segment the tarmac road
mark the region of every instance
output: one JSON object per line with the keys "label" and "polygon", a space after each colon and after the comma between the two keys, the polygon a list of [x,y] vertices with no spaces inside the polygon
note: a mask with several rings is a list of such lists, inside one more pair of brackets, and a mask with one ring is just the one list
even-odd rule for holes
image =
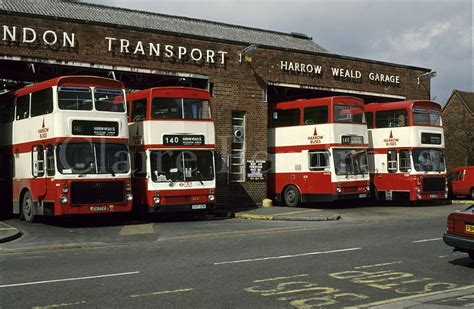
{"label": "tarmac road", "polygon": [[[416,305],[418,301],[430,305],[457,306],[474,305],[474,264],[465,254],[452,252],[441,240],[448,212],[464,206],[450,205],[430,207],[382,207],[337,209],[343,218],[336,221],[266,221],[235,219],[172,221],[135,224],[138,228],[118,224],[106,227],[94,227],[74,228],[69,226],[35,225],[22,238],[3,245],[0,257],[0,308],[54,307],[111,308],[127,307],[220,308],[302,308],[358,306],[391,306]],[[59,235],[70,229],[77,240],[68,246],[60,246]],[[56,234],[49,246],[46,236]],[[39,240],[43,241],[41,247],[31,247]]]}

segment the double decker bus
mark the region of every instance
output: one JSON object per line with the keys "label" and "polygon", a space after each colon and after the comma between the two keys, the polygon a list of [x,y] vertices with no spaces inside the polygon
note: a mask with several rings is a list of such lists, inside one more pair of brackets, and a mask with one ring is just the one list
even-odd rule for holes
{"label": "double decker bus", "polygon": [[133,159],[133,189],[136,209],[143,213],[187,211],[209,211],[215,207],[215,188],[216,184],[214,152],[215,146],[215,130],[210,107],[211,98],[208,91],[201,89],[185,87],[160,87],[133,92],[128,95],[129,115],[130,146]]}
{"label": "double decker bus", "polygon": [[269,118],[268,143],[268,151],[271,157],[272,165],[271,171],[268,176],[268,194],[278,202],[282,202],[287,206],[292,207],[305,202],[323,202],[350,199],[368,198],[369,187],[369,175],[367,159],[367,129],[364,112],[364,101],[355,97],[343,96],[323,98],[309,99],[278,103],[271,107]]}
{"label": "double decker bus", "polygon": [[369,165],[371,173],[372,187],[375,198],[382,200],[402,200],[411,201],[445,199],[448,192],[444,154],[444,135],[441,116],[441,106],[434,102],[418,100],[383,103],[369,103],[365,108],[368,121],[369,135]]}
{"label": "double decker bus", "polygon": [[98,213],[123,212],[131,210],[133,197],[131,190],[131,173],[128,146],[128,130],[124,87],[122,83],[115,80],[93,76],[63,76],[24,87],[0,98],[0,146],[2,150],[3,162],[8,162],[9,177],[3,176],[3,182],[11,186],[11,200],[3,201],[2,208],[11,203],[13,212],[31,223],[39,215],[55,216]]}

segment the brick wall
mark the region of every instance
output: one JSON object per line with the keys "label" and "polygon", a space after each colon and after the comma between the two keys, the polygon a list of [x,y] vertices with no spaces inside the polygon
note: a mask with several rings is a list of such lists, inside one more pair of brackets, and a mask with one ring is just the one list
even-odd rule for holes
{"label": "brick wall", "polygon": [[443,122],[445,133],[446,157],[448,170],[451,170],[456,167],[468,165],[474,165],[474,132],[472,129],[472,125],[474,122],[474,116],[468,111],[466,106],[462,102],[458,95],[455,93],[450,98],[443,112]]}
{"label": "brick wall", "polygon": [[[247,120],[246,159],[266,159],[267,103],[263,102],[262,90],[266,83],[283,83],[314,87],[333,88],[405,96],[409,99],[429,99],[429,79],[417,87],[417,77],[427,71],[422,69],[332,55],[303,53],[259,47],[252,55],[253,62],[238,63],[239,53],[246,45],[233,44],[119,27],[90,24],[81,24],[76,22],[8,15],[0,16],[1,25],[16,26],[18,32],[24,27],[34,28],[38,34],[38,44],[30,44],[0,41],[0,55],[5,56],[48,60],[65,65],[75,62],[130,67],[157,71],[172,75],[176,72],[204,75],[209,77],[209,81],[214,84],[213,111],[216,120],[217,144],[217,151],[224,157],[230,154],[231,140],[231,110],[246,110]],[[163,57],[132,56],[119,54],[116,46],[114,54],[108,51],[108,42],[105,37],[123,38],[129,40],[132,46],[138,41],[173,45],[204,50],[210,49],[227,52],[225,65],[196,64],[189,61],[177,61]],[[266,194],[266,182],[250,182],[230,184],[220,180],[217,193],[220,203],[233,204],[260,203]],[[41,34],[48,29],[59,32],[75,33],[77,45],[73,50],[59,46],[48,47],[41,43]],[[319,65],[323,66],[323,73],[316,77],[302,73],[286,73],[281,70],[281,61]],[[331,66],[361,71],[362,75],[360,79],[337,80],[331,75]],[[400,76],[400,85],[369,82],[368,77],[369,72]]]}

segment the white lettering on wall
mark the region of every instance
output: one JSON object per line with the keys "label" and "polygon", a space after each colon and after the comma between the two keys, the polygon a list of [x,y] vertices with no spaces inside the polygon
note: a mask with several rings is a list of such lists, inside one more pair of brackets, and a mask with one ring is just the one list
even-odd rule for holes
{"label": "white lettering on wall", "polygon": [[33,43],[36,41],[37,37],[36,31],[34,29],[25,27],[24,29],[23,27],[23,38],[22,42],[25,43]]}
{"label": "white lettering on wall", "polygon": [[223,51],[218,51],[217,53],[221,55],[221,64],[224,64],[225,62],[225,55],[228,53]]}
{"label": "white lettering on wall", "polygon": [[183,59],[183,58],[186,54],[187,53],[187,49],[185,47],[181,46],[179,46],[178,49],[178,59],[181,59],[179,60]]}
{"label": "white lettering on wall", "polygon": [[322,66],[313,64],[302,63],[286,61],[282,61],[281,60],[280,65],[281,70],[286,71],[304,73],[308,73],[317,75],[321,75],[322,73]]}
{"label": "white lettering on wall", "polygon": [[70,36],[67,32],[63,32],[63,47],[67,47],[69,44],[69,47],[74,48],[75,46],[75,35],[73,32]]}
{"label": "white lettering on wall", "polygon": [[165,45],[165,57],[172,58],[174,55],[174,51],[173,53],[174,46],[170,45]]}
{"label": "white lettering on wall", "polygon": [[[12,27],[12,29],[11,30],[9,26],[4,25],[3,28],[4,30],[3,41],[10,41],[15,42],[16,40],[16,31],[17,27]],[[7,37],[8,35],[8,39]]]}
{"label": "white lettering on wall", "polygon": [[154,56],[159,57],[160,55],[160,44],[157,44],[149,43],[149,50],[150,50],[149,54],[150,56]]}
{"label": "white lettering on wall", "polygon": [[215,52],[212,50],[206,50],[206,62],[208,63],[212,63],[216,62],[214,60]]}
{"label": "white lettering on wall", "polygon": [[370,72],[369,75],[369,80],[376,83],[378,82],[383,83],[400,84],[400,77],[397,75],[391,75],[387,74]]}
{"label": "white lettering on wall", "polygon": [[106,40],[108,40],[108,51],[110,52],[112,51],[113,41],[118,40],[115,38],[109,37],[105,37]]}
{"label": "white lettering on wall", "polygon": [[56,44],[58,39],[56,34],[55,32],[51,30],[48,30],[43,33],[43,40],[45,44],[50,45],[54,45]]}
{"label": "white lettering on wall", "polygon": [[52,30],[47,30],[42,33],[38,33],[35,29],[28,27],[24,27],[19,29],[15,26],[3,25],[3,36],[2,40],[12,42],[20,42],[26,44],[34,44],[38,42],[38,41],[45,45],[49,46],[60,45],[63,47],[70,47],[74,48],[76,46],[75,42],[75,33],[59,32]]}
{"label": "white lettering on wall", "polygon": [[333,77],[345,78],[352,79],[359,79],[362,77],[362,73],[360,71],[356,70],[339,68],[332,67],[331,69]]}
{"label": "white lettering on wall", "polygon": [[140,41],[138,41],[134,51],[134,54],[141,53],[139,54],[145,55],[145,52],[143,47],[143,43]]}
{"label": "white lettering on wall", "polygon": [[128,48],[130,44],[129,40],[124,39],[120,39],[120,53],[129,53],[129,52]]}
{"label": "white lettering on wall", "polygon": [[196,48],[194,48],[193,50],[192,48],[191,54],[191,58],[192,60],[197,62],[202,60],[203,55],[201,50]]}
{"label": "white lettering on wall", "polygon": [[224,65],[226,61],[226,55],[229,53],[225,51],[219,51],[208,49],[191,48],[184,46],[177,46],[168,44],[164,45],[159,43],[138,41],[135,43],[127,39],[121,39],[110,37],[105,37],[108,52],[124,54],[128,54],[132,52],[133,55],[147,55],[151,57],[156,57],[175,58],[178,60],[189,60],[195,62],[203,62],[211,64],[217,63]]}

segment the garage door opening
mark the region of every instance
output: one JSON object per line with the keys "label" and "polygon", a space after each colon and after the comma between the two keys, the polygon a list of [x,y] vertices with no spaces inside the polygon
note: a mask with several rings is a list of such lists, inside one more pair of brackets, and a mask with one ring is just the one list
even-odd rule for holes
{"label": "garage door opening", "polygon": [[140,90],[154,87],[173,86],[181,86],[207,89],[209,85],[207,77],[183,73],[168,74],[166,72],[152,73],[143,72],[147,70],[122,68],[124,69],[111,69],[104,66],[97,66],[83,64],[79,66],[72,66],[38,62],[4,60],[0,60],[0,93],[3,93],[21,88],[27,85],[51,79],[56,77],[70,75],[89,75],[105,77],[119,80],[123,82],[128,91]]}
{"label": "garage door opening", "polygon": [[331,89],[316,87],[312,87],[297,85],[269,85],[267,89],[267,103],[275,103],[303,99],[318,98],[336,96],[354,96],[363,99],[366,104],[376,102],[387,102],[400,101],[405,99],[405,97],[392,95],[380,94],[367,92],[338,89]]}

